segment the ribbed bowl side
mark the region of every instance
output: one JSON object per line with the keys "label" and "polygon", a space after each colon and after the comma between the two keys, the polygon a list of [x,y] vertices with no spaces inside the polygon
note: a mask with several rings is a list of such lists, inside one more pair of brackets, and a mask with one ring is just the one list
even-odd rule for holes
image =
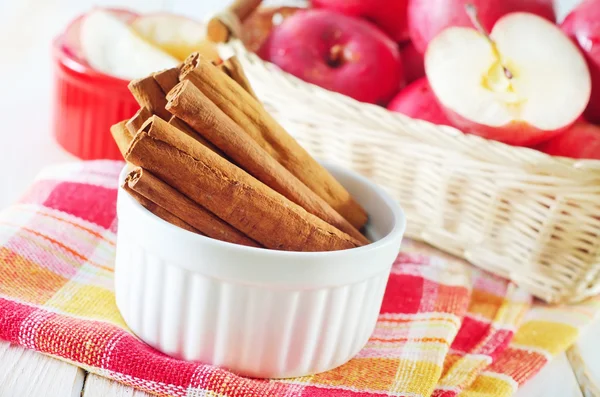
{"label": "ribbed bowl side", "polygon": [[174,357],[207,363],[228,368],[246,376],[277,378],[302,376],[331,369],[348,361],[365,345],[375,326],[387,281],[389,270],[363,281],[350,285],[313,289],[276,289],[265,286],[245,285],[213,279],[181,268],[163,260],[121,234],[116,266],[116,284],[117,304],[127,324],[140,338],[152,346]]}

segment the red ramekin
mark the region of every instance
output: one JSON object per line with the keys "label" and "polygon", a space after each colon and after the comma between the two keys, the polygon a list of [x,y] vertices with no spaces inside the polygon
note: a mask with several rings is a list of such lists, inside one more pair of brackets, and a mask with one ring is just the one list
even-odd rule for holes
{"label": "red ramekin", "polygon": [[123,159],[110,134],[110,126],[132,116],[139,107],[127,87],[128,81],[96,71],[80,59],[66,44],[72,38],[74,29],[78,35],[78,25],[83,17],[79,17],[69,26],[65,32],[54,40],[53,47],[54,80],[53,121],[54,135],[59,144],[69,152],[82,159]]}

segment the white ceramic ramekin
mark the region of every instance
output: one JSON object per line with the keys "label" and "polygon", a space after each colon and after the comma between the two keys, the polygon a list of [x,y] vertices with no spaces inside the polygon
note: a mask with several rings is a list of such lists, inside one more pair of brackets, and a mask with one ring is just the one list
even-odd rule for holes
{"label": "white ceramic ramekin", "polygon": [[[155,348],[171,356],[221,366],[245,376],[271,378],[297,377],[328,370],[345,363],[365,345],[374,329],[391,267],[398,253],[405,227],[405,217],[399,205],[384,191],[363,177],[330,164],[328,169],[369,213],[368,235],[374,242],[368,246],[342,251],[309,253],[276,251],[235,245],[193,234],[163,221],[142,207],[123,190],[119,191],[117,208],[119,223],[115,276],[117,305],[126,322],[136,335]],[[121,182],[128,171],[122,171]]]}

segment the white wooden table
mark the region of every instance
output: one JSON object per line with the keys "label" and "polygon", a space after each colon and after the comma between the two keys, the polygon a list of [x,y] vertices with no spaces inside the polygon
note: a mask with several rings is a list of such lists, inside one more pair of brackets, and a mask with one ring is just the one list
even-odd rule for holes
{"label": "white wooden table", "polygon": [[[45,165],[76,160],[57,146],[50,135],[50,97],[51,89],[50,40],[71,18],[95,5],[125,5],[143,12],[163,10],[169,10],[199,17],[224,7],[227,1],[219,0],[202,0],[193,2],[184,0],[0,0],[0,50],[2,54],[0,65],[0,80],[4,95],[0,96],[0,179],[0,209],[17,198],[30,183],[35,174]],[[74,366],[0,341],[0,396],[82,397],[139,397],[148,395],[86,372]],[[567,357],[563,354],[548,366],[519,392],[520,397],[550,396],[571,397],[583,396]],[[600,320],[578,344],[591,375],[600,385]],[[560,14],[564,14],[575,0],[560,0]]]}

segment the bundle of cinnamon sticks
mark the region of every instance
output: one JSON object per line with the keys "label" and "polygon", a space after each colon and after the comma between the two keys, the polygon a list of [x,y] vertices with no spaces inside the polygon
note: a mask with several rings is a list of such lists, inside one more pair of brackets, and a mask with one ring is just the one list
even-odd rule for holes
{"label": "bundle of cinnamon sticks", "polygon": [[239,62],[233,57],[217,66],[194,52],[178,67],[162,71],[130,83],[129,87],[141,108],[132,118],[113,125],[111,132],[126,161],[136,166],[129,174],[123,186],[137,201],[157,216],[181,228],[227,242],[271,249],[295,251],[333,251],[361,246],[370,243],[359,231],[367,221],[367,213],[336,180],[317,162],[272,118],[257,99]]}

